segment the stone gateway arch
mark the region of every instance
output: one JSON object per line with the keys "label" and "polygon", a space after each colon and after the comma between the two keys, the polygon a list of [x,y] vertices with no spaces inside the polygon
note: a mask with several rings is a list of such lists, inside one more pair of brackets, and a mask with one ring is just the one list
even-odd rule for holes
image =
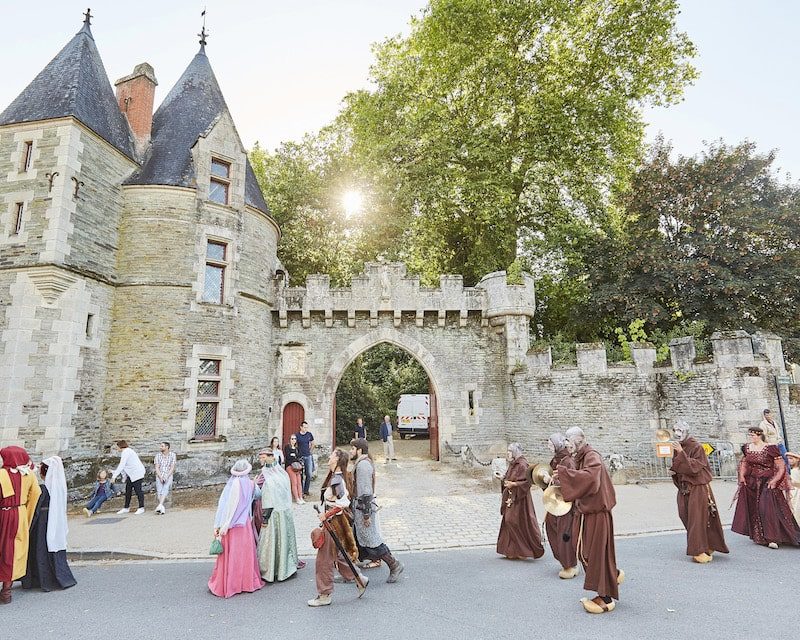
{"label": "stone gateway arch", "polygon": [[[283,287],[278,293],[278,309],[273,312],[273,327],[279,360],[274,397],[280,398],[281,409],[287,402],[301,402],[318,443],[328,448],[333,443],[335,394],[343,373],[358,355],[383,342],[400,347],[417,359],[427,373],[431,386],[437,430],[432,437],[432,456],[439,458],[439,448],[446,442],[468,442],[479,445],[497,440],[498,428],[505,422],[505,390],[510,370],[524,362],[529,345],[528,322],[534,311],[533,279],[526,277],[522,285],[507,285],[505,271],[487,275],[474,287],[464,287],[461,276],[441,276],[439,288],[421,288],[418,277],[408,277],[404,263],[367,263],[364,274],[353,279],[350,288],[330,289],[328,276],[309,276],[304,288]],[[277,430],[285,432],[283,424]],[[282,419],[283,411],[276,412]]]}

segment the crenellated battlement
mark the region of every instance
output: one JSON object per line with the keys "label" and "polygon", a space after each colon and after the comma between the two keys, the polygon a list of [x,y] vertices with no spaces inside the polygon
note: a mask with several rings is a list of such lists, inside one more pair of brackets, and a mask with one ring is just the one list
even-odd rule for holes
{"label": "crenellated battlement", "polygon": [[[603,375],[616,372],[621,373],[634,371],[640,375],[649,375],[656,370],[660,372],[672,371],[684,375],[707,369],[732,369],[746,367],[765,367],[783,371],[785,367],[780,337],[770,333],[758,332],[751,334],[741,331],[714,332],[711,337],[711,358],[698,363],[695,341],[691,336],[670,340],[670,364],[656,364],[656,348],[650,343],[630,343],[632,362],[609,363],[605,343],[576,343],[576,365],[572,367],[558,366],[559,369],[572,369],[583,375]],[[534,376],[547,375],[553,368],[551,347],[540,348],[535,344],[528,352],[526,358],[528,369]]]}
{"label": "crenellated battlement", "polygon": [[407,276],[405,263],[366,263],[364,273],[352,278],[350,288],[331,288],[329,275],[309,275],[305,287],[279,287],[277,294],[277,311],[280,327],[286,328],[290,312],[300,312],[304,328],[310,326],[312,314],[321,313],[327,326],[332,326],[334,312],[347,313],[347,326],[354,327],[357,313],[368,313],[371,325],[377,326],[379,312],[392,312],[395,327],[403,322],[404,314],[412,314],[417,326],[423,326],[426,313],[437,313],[438,326],[445,326],[447,314],[458,314],[459,326],[466,326],[469,314],[479,315],[482,326],[487,326],[490,319],[506,316],[533,316],[535,309],[534,280],[524,273],[522,285],[507,285],[505,270],[488,274],[474,287],[464,287],[462,275],[441,275],[438,288],[421,287],[419,276]]}

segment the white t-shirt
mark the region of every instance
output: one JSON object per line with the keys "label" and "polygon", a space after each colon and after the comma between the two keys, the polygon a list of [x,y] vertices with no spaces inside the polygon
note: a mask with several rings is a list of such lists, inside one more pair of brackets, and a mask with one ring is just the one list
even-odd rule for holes
{"label": "white t-shirt", "polygon": [[121,457],[119,465],[112,474],[111,478],[112,483],[116,477],[124,472],[132,482],[142,479],[145,474],[145,468],[135,451],[128,447],[121,451]]}

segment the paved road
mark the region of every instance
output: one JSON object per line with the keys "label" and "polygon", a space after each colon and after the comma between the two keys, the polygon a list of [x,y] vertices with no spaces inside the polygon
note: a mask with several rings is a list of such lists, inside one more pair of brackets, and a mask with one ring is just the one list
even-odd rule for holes
{"label": "paved road", "polygon": [[776,551],[754,545],[744,538],[728,533],[731,555],[718,557],[708,566],[693,565],[684,554],[684,536],[662,535],[617,540],[618,559],[628,575],[617,611],[599,617],[584,613],[577,600],[582,596],[582,577],[566,582],[556,578],[557,566],[549,554],[537,561],[522,562],[500,559],[490,548],[402,554],[407,571],[397,585],[383,584],[385,570],[370,570],[373,582],[363,600],[356,600],[354,589],[337,584],[333,606],[314,610],[305,606],[305,600],[314,596],[313,561],[296,579],[224,601],[213,597],[205,587],[212,566],[209,561],[161,561],[73,566],[79,585],[64,592],[45,593],[14,590],[14,602],[0,611],[0,638],[57,637],[64,640],[91,638],[153,640],[165,639],[218,640],[237,637],[382,639],[419,638],[519,639],[524,638],[625,638],[648,639],[703,638],[747,639],[783,636],[798,623],[796,592],[800,550],[782,548]]}

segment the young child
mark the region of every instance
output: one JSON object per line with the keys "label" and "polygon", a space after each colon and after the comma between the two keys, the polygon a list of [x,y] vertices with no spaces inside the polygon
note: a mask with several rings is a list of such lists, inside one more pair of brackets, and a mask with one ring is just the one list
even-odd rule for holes
{"label": "young child", "polygon": [[100,470],[97,475],[97,479],[94,484],[92,493],[84,511],[86,516],[90,517],[96,513],[105,501],[114,495],[112,485],[105,470]]}

